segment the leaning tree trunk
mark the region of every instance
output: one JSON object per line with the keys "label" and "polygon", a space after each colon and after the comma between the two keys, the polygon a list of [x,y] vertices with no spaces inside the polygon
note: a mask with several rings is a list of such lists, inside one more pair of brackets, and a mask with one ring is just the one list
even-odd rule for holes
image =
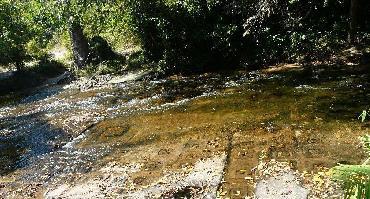
{"label": "leaning tree trunk", "polygon": [[349,31],[348,40],[350,44],[355,44],[356,42],[358,28],[359,4],[359,0],[351,0],[350,15],[350,27]]}
{"label": "leaning tree trunk", "polygon": [[89,48],[88,42],[83,32],[83,30],[81,26],[78,22],[73,22],[70,26],[69,32],[70,34],[74,59],[74,61],[75,65],[79,68],[83,68],[86,64],[87,58],[88,60]]}

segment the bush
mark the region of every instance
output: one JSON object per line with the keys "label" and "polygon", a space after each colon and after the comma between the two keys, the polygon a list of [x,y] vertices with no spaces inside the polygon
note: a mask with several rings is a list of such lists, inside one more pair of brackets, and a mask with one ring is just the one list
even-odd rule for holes
{"label": "bush", "polygon": [[[222,68],[227,69],[233,68],[241,64],[251,66],[281,62],[309,62],[326,59],[345,47],[347,43],[350,1],[339,1],[329,0],[325,1],[281,0],[244,1],[194,0],[126,0],[127,23],[138,36],[146,57],[150,60],[164,64],[167,69],[175,72],[180,71]],[[364,20],[361,31],[369,32],[369,20]],[[364,7],[369,7],[369,3],[362,2]],[[368,41],[362,37],[361,41]]]}
{"label": "bush", "polygon": [[89,47],[90,51],[89,58],[88,62],[96,64],[98,64],[104,61],[119,59],[121,58],[119,55],[114,52],[107,41],[103,38],[99,36],[94,36],[89,42]]}
{"label": "bush", "polygon": [[187,1],[174,0],[176,1],[145,0],[137,1],[129,0],[126,6],[130,25],[136,33],[141,41],[145,56],[154,61],[158,62],[161,60],[170,71],[184,71],[198,69],[211,69],[238,66],[241,55],[245,53],[246,48],[248,44],[248,40],[243,37],[244,30],[243,26],[246,10],[242,5],[247,2],[235,1],[199,0]]}
{"label": "bush", "polygon": [[8,78],[1,79],[0,84],[0,96],[3,96],[13,92],[17,92],[41,85],[48,78],[54,77],[58,75],[64,73],[65,69],[64,65],[54,60],[50,60],[48,56],[44,56],[38,63],[32,66],[26,67],[26,66],[21,70],[16,72]]}
{"label": "bush", "polygon": [[23,66],[23,61],[27,58],[26,54],[25,45],[31,38],[31,34],[28,28],[24,22],[20,17],[20,11],[16,5],[10,2],[0,1],[0,25],[1,29],[0,34],[0,64],[3,65],[15,64],[18,70]]}
{"label": "bush", "polygon": [[44,55],[40,60],[37,65],[30,69],[29,68],[29,72],[33,72],[38,74],[44,77],[51,77],[56,76],[64,72],[65,70],[65,66],[61,63],[57,61],[50,59],[50,57],[46,55]]}
{"label": "bush", "polygon": [[349,5],[342,1],[303,1],[299,0],[285,1],[269,1],[265,0],[256,4],[254,13],[246,21],[246,30],[247,35],[254,37],[257,47],[254,54],[256,62],[265,63],[274,63],[283,61],[294,62],[308,62],[327,58],[331,55],[345,46],[347,37],[348,28],[348,15]]}
{"label": "bush", "polygon": [[148,62],[145,57],[142,51],[136,51],[138,52],[134,52],[128,56],[127,63],[128,70],[129,69],[139,69],[141,68],[148,63]]}

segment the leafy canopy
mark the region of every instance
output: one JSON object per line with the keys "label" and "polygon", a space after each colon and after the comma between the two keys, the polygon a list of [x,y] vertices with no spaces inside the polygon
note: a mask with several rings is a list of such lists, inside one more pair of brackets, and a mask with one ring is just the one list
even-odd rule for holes
{"label": "leafy canopy", "polygon": [[9,1],[0,1],[0,29],[1,27],[0,36],[0,64],[2,65],[15,64],[20,65],[23,60],[26,56],[25,48],[25,44],[32,38],[32,34],[28,27],[25,23],[23,19],[20,14],[20,7],[16,4]]}

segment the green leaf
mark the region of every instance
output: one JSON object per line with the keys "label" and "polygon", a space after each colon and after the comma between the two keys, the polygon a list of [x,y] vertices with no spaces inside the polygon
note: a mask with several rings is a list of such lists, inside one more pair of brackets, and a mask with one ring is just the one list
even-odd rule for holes
{"label": "green leaf", "polygon": [[359,117],[357,118],[360,119],[361,117],[361,121],[364,122],[368,114],[369,113],[365,110],[363,110],[363,111]]}

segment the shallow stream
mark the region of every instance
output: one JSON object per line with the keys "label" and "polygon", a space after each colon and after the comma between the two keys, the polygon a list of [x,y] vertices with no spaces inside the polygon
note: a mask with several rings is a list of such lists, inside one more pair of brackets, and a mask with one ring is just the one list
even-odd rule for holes
{"label": "shallow stream", "polygon": [[[39,88],[26,97],[0,107],[0,198],[55,198],[101,198],[112,197],[124,198],[169,197],[195,195],[211,196],[221,189],[224,195],[236,198],[253,194],[254,182],[247,180],[255,178],[253,170],[260,161],[276,160],[287,162],[300,172],[316,172],[323,167],[331,167],[339,163],[360,164],[366,157],[361,149],[358,137],[369,132],[369,122],[361,123],[357,118],[360,112],[369,106],[369,72],[366,67],[354,66],[318,66],[306,68],[296,67],[281,70],[243,71],[228,73],[212,73],[190,76],[174,76],[156,80],[150,74],[142,73],[120,77],[105,76],[84,81],[80,80],[64,85],[55,85]],[[205,173],[205,168],[212,169]]]}

